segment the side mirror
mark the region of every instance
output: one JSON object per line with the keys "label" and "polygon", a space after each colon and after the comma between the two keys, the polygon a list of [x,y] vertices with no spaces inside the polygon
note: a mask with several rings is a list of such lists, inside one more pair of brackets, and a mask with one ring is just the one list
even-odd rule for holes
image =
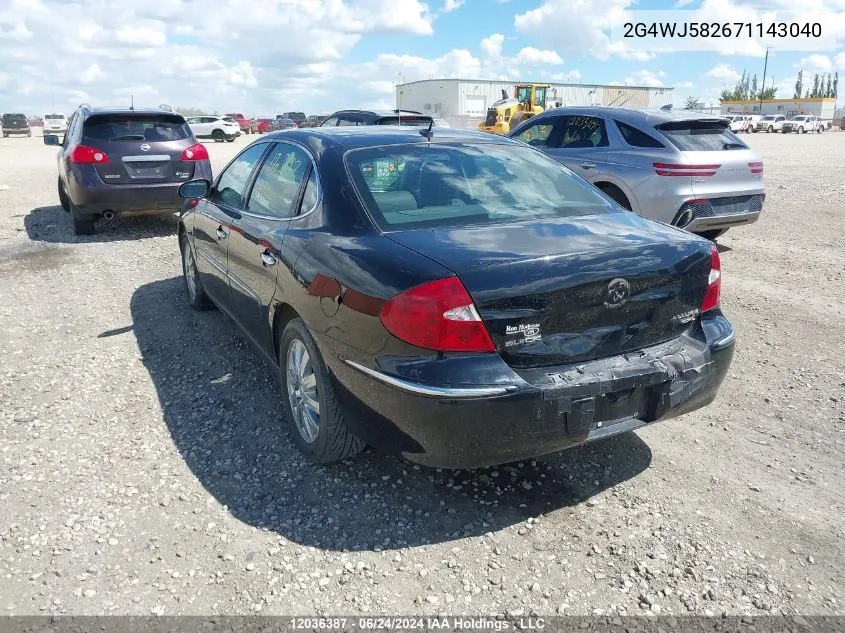
{"label": "side mirror", "polygon": [[197,200],[205,197],[209,194],[211,187],[211,183],[205,179],[197,179],[185,182],[179,187],[178,191],[179,197],[190,200]]}
{"label": "side mirror", "polygon": [[58,136],[50,134],[51,135],[43,135],[43,144],[51,146],[57,146],[61,145],[60,141]]}

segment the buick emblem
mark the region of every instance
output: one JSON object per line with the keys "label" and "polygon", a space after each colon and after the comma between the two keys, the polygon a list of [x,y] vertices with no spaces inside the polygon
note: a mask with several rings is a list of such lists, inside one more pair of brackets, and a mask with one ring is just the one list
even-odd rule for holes
{"label": "buick emblem", "polygon": [[150,150],[150,145],[146,143],[142,143],[139,148],[140,150],[145,152]]}
{"label": "buick emblem", "polygon": [[616,308],[620,307],[626,303],[630,296],[630,285],[628,281],[622,278],[617,278],[610,281],[608,285],[604,305],[609,308]]}

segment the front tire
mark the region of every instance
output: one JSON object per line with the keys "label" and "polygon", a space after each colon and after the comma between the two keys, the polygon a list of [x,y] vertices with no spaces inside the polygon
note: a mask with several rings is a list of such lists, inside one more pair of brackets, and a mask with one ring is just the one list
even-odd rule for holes
{"label": "front tire", "polygon": [[769,126],[767,130],[767,133],[772,133],[774,130],[773,126]]}
{"label": "front tire", "polygon": [[798,132],[800,134],[804,134],[805,132],[805,131],[803,127],[799,127]]}
{"label": "front tire", "polygon": [[343,413],[334,393],[331,376],[312,337],[301,318],[295,318],[287,324],[280,338],[278,354],[284,411],[290,434],[298,449],[312,462],[324,464],[355,456],[364,449],[365,444],[348,430],[343,418]]}
{"label": "front tire", "polygon": [[200,279],[193,254],[187,237],[183,236],[181,240],[181,247],[183,274],[189,304],[194,310],[201,311],[206,311],[212,309],[214,305],[205,292]]}

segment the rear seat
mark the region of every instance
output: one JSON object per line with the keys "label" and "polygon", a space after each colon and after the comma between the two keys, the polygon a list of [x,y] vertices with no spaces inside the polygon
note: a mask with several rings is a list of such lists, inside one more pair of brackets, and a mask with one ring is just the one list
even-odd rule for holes
{"label": "rear seat", "polygon": [[385,215],[389,215],[417,209],[418,205],[416,198],[411,192],[403,190],[398,191],[376,192],[372,192],[373,197],[381,212]]}

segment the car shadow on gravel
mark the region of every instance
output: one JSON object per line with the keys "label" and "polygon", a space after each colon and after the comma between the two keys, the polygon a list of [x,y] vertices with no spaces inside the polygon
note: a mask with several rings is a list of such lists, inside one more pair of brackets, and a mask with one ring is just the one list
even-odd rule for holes
{"label": "car shadow on gravel", "polygon": [[579,512],[577,505],[642,472],[651,462],[651,450],[633,433],[535,460],[486,469],[454,471],[430,469],[370,449],[355,459],[328,466],[316,466],[302,459],[285,432],[279,391],[271,370],[221,312],[196,313],[187,306],[181,277],[141,285],[131,297],[132,331],[154,384],[168,429],[178,451],[200,483],[236,518],[248,524],[277,532],[289,540],[323,549],[352,550],[392,549],[481,535],[552,511]]}
{"label": "car shadow on gravel", "polygon": [[177,214],[162,216],[146,216],[133,218],[97,221],[95,225],[95,234],[88,236],[78,236],[74,233],[70,214],[64,211],[60,205],[34,208],[24,218],[24,224],[27,234],[32,241],[69,244],[96,242],[129,241],[148,238],[175,235],[178,223]]}

